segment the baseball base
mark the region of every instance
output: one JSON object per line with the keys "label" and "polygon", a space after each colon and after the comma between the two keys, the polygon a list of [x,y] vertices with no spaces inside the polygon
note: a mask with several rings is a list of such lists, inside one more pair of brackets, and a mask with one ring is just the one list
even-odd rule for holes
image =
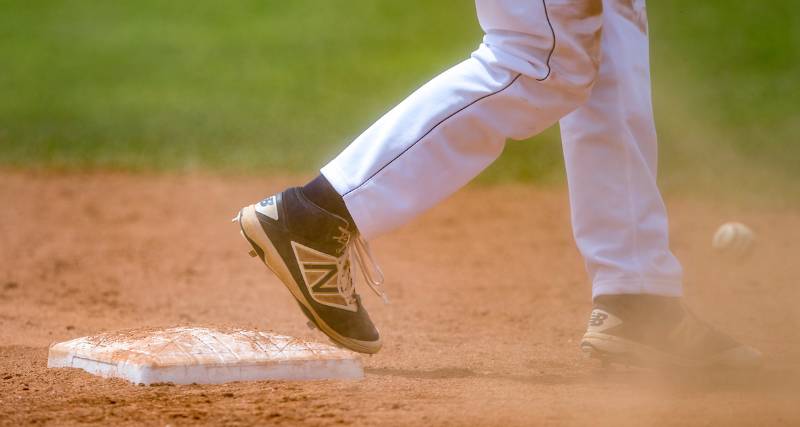
{"label": "baseball base", "polygon": [[137,384],[167,383],[182,384],[208,384],[238,381],[277,379],[283,380],[363,379],[363,370],[360,359],[355,353],[328,345],[270,333],[235,329],[221,330],[198,327],[175,327],[167,329],[149,329],[115,332],[79,338],[51,345],[48,360],[48,368],[64,367],[79,368],[98,376],[122,378]]}

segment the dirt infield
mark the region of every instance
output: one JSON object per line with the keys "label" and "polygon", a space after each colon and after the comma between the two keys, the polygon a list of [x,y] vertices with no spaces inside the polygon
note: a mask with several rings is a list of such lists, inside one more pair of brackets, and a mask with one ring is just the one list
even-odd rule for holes
{"label": "dirt infield", "polygon": [[[752,373],[657,372],[623,368],[602,370],[596,362],[582,359],[577,345],[590,309],[589,286],[571,236],[565,191],[521,186],[468,188],[410,225],[376,241],[373,249],[386,274],[392,304],[384,306],[367,289],[360,290],[385,339],[385,347],[378,355],[363,358],[368,377],[361,382],[260,382],[207,386],[138,386],[117,380],[102,380],[76,370],[46,370],[47,345],[52,342],[114,329],[182,324],[251,327],[325,340],[309,329],[289,294],[263,266],[246,255],[248,249],[229,220],[239,207],[298,180],[260,178],[132,175],[111,173],[67,174],[0,171],[0,334],[0,425],[41,424],[179,424],[242,425],[256,424],[457,425],[800,425],[800,308],[800,211],[735,207],[680,199],[669,200],[675,251],[685,263],[689,304],[711,322],[760,347],[767,356],[767,367]],[[750,260],[729,263],[713,253],[708,242],[717,224],[735,218],[752,226],[758,234],[758,247]]]}

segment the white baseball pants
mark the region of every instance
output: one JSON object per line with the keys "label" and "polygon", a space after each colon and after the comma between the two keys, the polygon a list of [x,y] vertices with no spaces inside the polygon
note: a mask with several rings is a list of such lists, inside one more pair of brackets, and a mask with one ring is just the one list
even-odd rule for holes
{"label": "white baseball pants", "polygon": [[593,284],[593,295],[644,293],[680,297],[682,268],[669,249],[667,214],[656,183],[657,143],[651,103],[647,27],[644,0],[476,0],[477,13],[485,34],[483,42],[470,58],[431,80],[377,121],[320,171],[342,196],[361,233],[369,240],[410,220],[466,184],[500,155],[507,139],[526,139],[560,121],[570,198],[574,236]]}

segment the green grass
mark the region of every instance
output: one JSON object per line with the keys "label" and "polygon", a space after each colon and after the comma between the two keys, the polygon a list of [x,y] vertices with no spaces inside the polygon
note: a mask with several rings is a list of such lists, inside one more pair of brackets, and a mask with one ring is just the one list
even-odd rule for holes
{"label": "green grass", "polygon": [[56,165],[61,167],[186,168],[260,169],[265,168],[311,169],[320,164],[410,90],[470,51],[479,35],[472,12],[467,8],[454,9],[457,2],[437,2],[425,8],[424,19],[417,18],[420,9],[401,6],[400,2],[254,1],[75,1],[6,1],[0,3],[0,49],[7,60],[0,76],[0,122],[3,163]]}
{"label": "green grass", "polygon": [[800,177],[800,147],[798,143],[800,98],[800,18],[794,2],[787,0],[772,1],[768,5],[757,2],[714,0],[703,2],[674,0],[669,2],[651,2],[650,9],[655,104],[665,173],[669,180],[691,185],[698,175],[708,181],[728,181],[724,186],[762,192],[771,182],[782,187],[797,182]]}
{"label": "green grass", "polygon": [[[467,56],[479,43],[481,35],[471,2],[460,0],[414,1],[370,0],[327,1],[319,0],[269,1],[153,0],[0,0],[0,164],[25,167],[104,168],[135,170],[314,171],[383,113],[427,79]],[[796,137],[798,129],[799,19],[790,0],[773,0],[768,7],[752,2],[674,0],[650,3],[654,88],[666,175],[687,177],[687,167],[703,167],[716,150],[734,153],[734,157],[797,177],[800,148]],[[483,180],[558,181],[563,173],[557,130],[553,129],[531,141],[510,143],[503,157],[485,173]]]}

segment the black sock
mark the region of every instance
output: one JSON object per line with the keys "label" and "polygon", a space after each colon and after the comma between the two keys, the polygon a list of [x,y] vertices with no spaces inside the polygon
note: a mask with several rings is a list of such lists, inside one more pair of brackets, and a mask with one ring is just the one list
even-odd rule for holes
{"label": "black sock", "polygon": [[347,220],[352,230],[356,229],[354,221],[348,210],[342,197],[324,176],[320,174],[301,189],[302,193],[311,201],[324,209]]}

